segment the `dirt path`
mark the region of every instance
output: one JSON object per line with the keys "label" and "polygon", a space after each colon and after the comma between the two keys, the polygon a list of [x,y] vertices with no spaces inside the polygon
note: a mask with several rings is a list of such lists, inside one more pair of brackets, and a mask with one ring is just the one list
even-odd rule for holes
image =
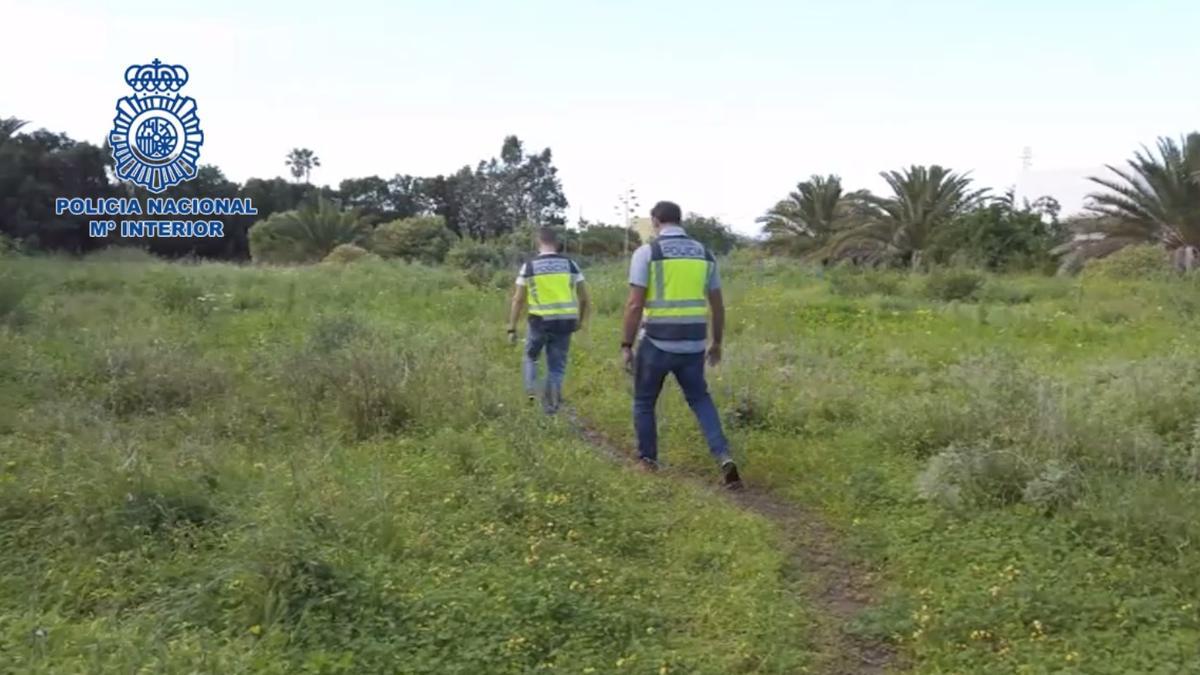
{"label": "dirt path", "polygon": [[[667,475],[705,488],[747,510],[769,519],[777,525],[789,550],[790,571],[806,581],[806,599],[819,610],[817,645],[821,649],[815,672],[833,675],[867,675],[882,674],[901,667],[895,650],[889,644],[865,639],[850,633],[847,628],[853,620],[871,605],[875,598],[870,573],[862,563],[844,554],[838,533],[824,522],[819,514],[750,486],[737,492],[726,491],[707,479],[671,470]],[[613,461],[632,461],[631,455],[570,408],[563,410],[565,419],[587,442]]]}

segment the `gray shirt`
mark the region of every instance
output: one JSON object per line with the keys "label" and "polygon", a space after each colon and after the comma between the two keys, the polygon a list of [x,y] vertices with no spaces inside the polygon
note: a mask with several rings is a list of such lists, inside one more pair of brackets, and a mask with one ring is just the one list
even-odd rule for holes
{"label": "gray shirt", "polygon": [[[629,273],[629,284],[643,288],[647,288],[649,283],[650,265],[652,258],[652,250],[650,244],[643,244],[632,254]],[[705,340],[663,340],[647,338],[658,348],[664,351],[674,353],[696,353],[705,351],[707,345]],[[721,288],[717,264],[713,263],[706,290],[711,291]],[[668,225],[661,228],[659,232],[659,236],[673,236],[686,235],[685,229],[677,225]],[[639,333],[639,338],[644,337],[644,327]]]}

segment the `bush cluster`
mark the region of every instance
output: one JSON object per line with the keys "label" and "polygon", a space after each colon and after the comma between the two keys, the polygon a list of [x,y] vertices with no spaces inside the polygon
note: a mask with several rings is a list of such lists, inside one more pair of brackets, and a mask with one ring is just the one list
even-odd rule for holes
{"label": "bush cluster", "polygon": [[1119,280],[1150,279],[1161,279],[1171,272],[1170,261],[1167,251],[1161,246],[1154,244],[1140,244],[1125,247],[1103,258],[1090,260],[1085,264],[1083,273],[1085,278],[1101,278]]}
{"label": "bush cluster", "polygon": [[380,260],[379,256],[355,244],[341,244],[336,247],[324,258],[322,262],[335,265],[376,260]]}
{"label": "bush cluster", "polygon": [[841,266],[831,271],[828,275],[831,292],[835,295],[854,298],[875,295],[891,296],[899,293],[903,279],[903,274],[894,271],[870,268],[858,268],[846,266]]}
{"label": "bush cluster", "polygon": [[982,274],[972,270],[960,269],[952,270],[938,270],[929,274],[924,284],[924,291],[927,297],[945,302],[975,300],[979,291],[983,288],[985,279]]}
{"label": "bush cluster", "polygon": [[216,398],[229,387],[229,378],[221,369],[183,348],[160,342],[143,343],[118,343],[103,349],[96,355],[88,378],[97,386],[100,400],[109,411],[122,416],[168,412]]}

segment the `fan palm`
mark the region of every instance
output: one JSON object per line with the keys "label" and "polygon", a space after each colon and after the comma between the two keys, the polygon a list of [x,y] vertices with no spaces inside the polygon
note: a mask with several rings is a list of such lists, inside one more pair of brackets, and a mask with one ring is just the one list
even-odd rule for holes
{"label": "fan palm", "polygon": [[959,215],[979,205],[985,198],[987,189],[971,189],[972,178],[964,174],[959,174],[938,165],[910,167],[902,171],[889,171],[880,174],[893,193],[885,197],[866,195],[862,198],[868,210],[866,222],[832,239],[829,252],[835,257],[854,257],[877,261],[901,259],[909,261],[914,270],[922,266],[923,255],[940,230],[950,223]]}
{"label": "fan palm", "polygon": [[772,242],[781,243],[793,252],[804,253],[817,250],[836,233],[858,222],[855,217],[861,215],[861,204],[866,192],[844,193],[839,176],[834,175],[822,176],[814,175],[807,180],[799,182],[794,190],[757,220]]}
{"label": "fan palm", "polygon": [[289,152],[285,159],[285,163],[289,168],[292,175],[298,182],[302,177],[307,184],[313,168],[321,166],[319,157],[315,156],[314,151],[306,148],[296,148]]}
{"label": "fan palm", "polygon": [[308,262],[322,259],[338,245],[358,242],[366,236],[368,228],[355,211],[343,211],[339,203],[321,198],[314,203],[307,204],[295,210],[276,213],[254,225],[249,231],[249,241],[252,258],[257,261],[274,262]]}
{"label": "fan palm", "polygon": [[1158,242],[1171,252],[1177,266],[1184,270],[1196,267],[1200,245],[1200,133],[1194,132],[1178,140],[1164,137],[1158,140],[1156,154],[1145,148],[1128,161],[1128,168],[1107,167],[1115,177],[1092,177],[1088,179],[1106,190],[1089,195],[1088,210],[1101,217],[1090,221],[1069,251],[1074,257],[1083,259],[1102,256],[1134,243]]}

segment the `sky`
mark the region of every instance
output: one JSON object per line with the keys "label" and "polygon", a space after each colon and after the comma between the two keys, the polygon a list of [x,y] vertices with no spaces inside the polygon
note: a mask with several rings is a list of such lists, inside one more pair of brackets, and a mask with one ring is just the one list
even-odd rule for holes
{"label": "sky", "polygon": [[[983,186],[1058,197],[1067,212],[1079,210],[1090,187],[1086,180],[1160,137],[1200,129],[1200,3],[1193,0],[889,0],[688,2],[646,0],[410,1],[325,3],[211,0],[192,3],[95,0],[0,0],[6,27],[0,45],[0,114],[99,144],[111,127],[117,99],[130,93],[122,77],[128,65],[159,60],[188,67],[191,79],[182,92],[196,99],[205,140],[199,161],[217,165],[233,180],[288,175],[283,156],[293,147],[312,147],[323,162],[312,181],[334,185],[350,176],[439,175],[499,154],[504,136],[516,133],[531,151],[551,147],[569,203],[569,219],[615,222],[617,195],[630,186],[640,195],[641,211],[664,198],[753,234],[757,217],[810,174],[838,174],[848,189],[884,190],[879,171],[935,162],[970,174]],[[1031,167],[1023,169],[1023,149],[1031,149]]]}

